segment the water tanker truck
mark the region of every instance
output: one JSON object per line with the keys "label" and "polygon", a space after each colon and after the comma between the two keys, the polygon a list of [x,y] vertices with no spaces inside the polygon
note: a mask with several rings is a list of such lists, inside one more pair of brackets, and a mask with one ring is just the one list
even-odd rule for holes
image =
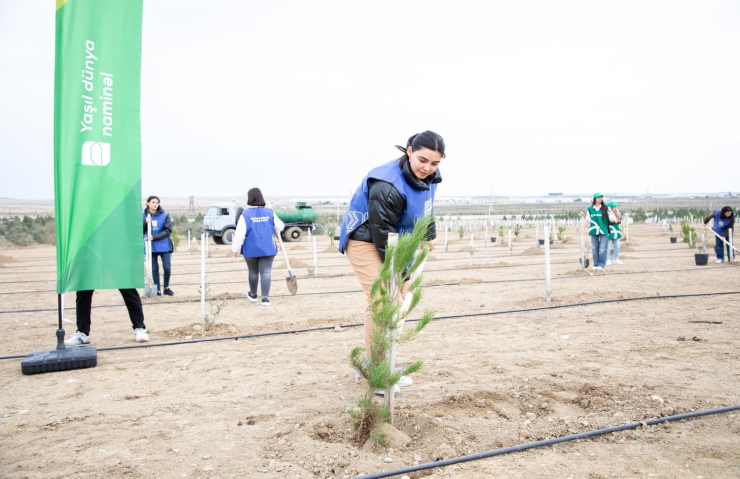
{"label": "water tanker truck", "polygon": [[[203,229],[209,236],[213,236],[214,240],[217,244],[231,245],[236,228],[237,221],[243,209],[233,203],[218,203],[210,205],[203,219]],[[305,231],[314,230],[317,213],[313,207],[303,202],[297,202],[294,210],[274,209],[275,214],[286,224],[281,236],[285,242],[297,242],[301,240]]]}

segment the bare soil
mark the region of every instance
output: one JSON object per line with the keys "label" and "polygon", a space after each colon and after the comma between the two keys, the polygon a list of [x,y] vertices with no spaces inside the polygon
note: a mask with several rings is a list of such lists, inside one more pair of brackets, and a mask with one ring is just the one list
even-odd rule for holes
{"label": "bare soil", "polygon": [[[283,279],[287,270],[274,269],[270,308],[247,301],[247,270],[242,260],[227,257],[229,247],[212,245],[206,269],[211,296],[231,297],[209,332],[199,323],[199,254],[181,251],[173,255],[172,297],[144,300],[146,322],[152,344],[323,327],[318,331],[139,349],[100,351],[96,368],[23,377],[18,359],[0,360],[0,478],[127,477],[199,477],[336,478],[393,469],[451,454],[463,455],[668,415],[740,404],[740,295],[645,300],[582,306],[599,300],[740,290],[740,267],[730,264],[695,267],[692,250],[684,244],[670,244],[657,226],[631,225],[631,252],[621,266],[607,267],[602,275],[579,271],[579,236],[569,231],[572,241],[551,253],[553,305],[581,304],[577,307],[502,314],[485,313],[546,306],[543,257],[523,255],[533,242],[514,243],[513,253],[478,240],[471,270],[465,241],[436,249],[424,272],[426,288],[420,309],[435,308],[438,317],[464,315],[432,322],[416,341],[399,347],[399,361],[423,360],[425,365],[399,397],[394,426],[411,439],[406,445],[351,444],[352,424],[347,412],[363,392],[346,360],[352,348],[362,344],[363,328],[347,326],[362,323],[366,299],[344,255],[326,252],[319,254],[319,277],[308,277],[305,269],[298,270],[299,294],[291,297]],[[734,412],[631,430],[432,470],[428,478],[542,477],[603,478],[620,477],[721,478],[740,477],[740,413]],[[0,328],[4,355],[18,355],[54,347],[56,326],[55,253],[51,247],[3,248],[4,266],[0,271]],[[94,297],[92,340],[98,348],[135,345],[127,314],[118,291],[97,291]],[[74,333],[74,293],[65,294],[65,330]],[[291,264],[312,264],[312,252],[289,251]],[[320,250],[329,249],[329,238],[319,237]]]}

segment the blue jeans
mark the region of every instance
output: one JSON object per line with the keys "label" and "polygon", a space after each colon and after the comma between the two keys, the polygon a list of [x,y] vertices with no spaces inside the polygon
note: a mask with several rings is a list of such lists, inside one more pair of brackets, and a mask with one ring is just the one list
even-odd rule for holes
{"label": "blue jeans", "polygon": [[724,260],[725,257],[724,252],[725,248],[727,249],[727,253],[728,261],[731,261],[732,259],[731,251],[729,245],[725,245],[719,238],[715,237],[715,250],[716,256],[718,260]]}
{"label": "blue jeans", "polygon": [[606,264],[608,249],[608,235],[592,235],[591,237],[593,258],[593,265],[594,267],[598,266],[603,268]]}
{"label": "blue jeans", "polygon": [[158,259],[160,256],[162,260],[162,264],[164,271],[164,289],[168,288],[171,274],[171,254],[168,252],[164,253],[152,253],[152,270],[153,280],[157,287],[157,291],[160,291],[160,285],[159,268]]}
{"label": "blue jeans", "polygon": [[610,242],[612,246],[613,255],[608,255],[609,258],[609,256],[613,256],[613,261],[618,261],[619,259],[620,247],[620,243],[619,239],[612,239],[614,240],[609,240],[609,244]]}

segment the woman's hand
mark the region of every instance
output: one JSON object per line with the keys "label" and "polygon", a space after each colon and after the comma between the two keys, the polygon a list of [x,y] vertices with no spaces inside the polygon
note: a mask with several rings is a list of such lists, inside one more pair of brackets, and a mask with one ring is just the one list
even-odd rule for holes
{"label": "woman's hand", "polygon": [[148,239],[149,241],[153,241],[153,237],[152,235],[148,235]]}
{"label": "woman's hand", "polygon": [[151,216],[149,215],[148,214],[145,220],[146,223],[150,223],[151,221]]}
{"label": "woman's hand", "polygon": [[586,217],[585,213],[581,211],[580,213],[579,211],[579,214],[581,218],[585,218]]}
{"label": "woman's hand", "polygon": [[233,257],[236,258],[238,257],[239,253],[240,252],[234,251],[233,253]]}
{"label": "woman's hand", "polygon": [[422,242],[422,247],[424,246],[428,246],[429,248],[429,252],[432,252],[434,249],[436,245],[436,239],[433,239],[433,240]]}

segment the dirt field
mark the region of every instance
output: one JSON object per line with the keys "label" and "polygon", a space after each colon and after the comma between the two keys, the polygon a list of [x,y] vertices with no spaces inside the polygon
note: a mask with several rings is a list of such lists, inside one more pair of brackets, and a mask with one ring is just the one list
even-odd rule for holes
{"label": "dirt field", "polygon": [[[468,239],[437,247],[424,272],[427,287],[421,307],[435,307],[438,316],[481,314],[460,318],[444,318],[430,324],[417,341],[402,347],[398,359],[426,361],[411,387],[403,389],[395,425],[412,438],[409,444],[353,446],[349,441],[351,422],[346,412],[363,392],[346,360],[352,347],[362,343],[362,328],[354,327],[247,339],[100,352],[97,368],[23,377],[18,359],[0,360],[0,477],[259,477],[272,478],[347,477],[428,462],[443,449],[462,455],[667,415],[740,404],[740,295],[647,300],[495,315],[482,313],[545,306],[544,255],[522,253],[534,246],[534,230],[526,229],[510,255],[506,246],[477,241],[471,267],[469,253],[455,253],[470,244]],[[219,335],[228,336],[362,322],[365,299],[344,255],[331,252],[326,236],[319,238],[319,278],[308,278],[306,266],[298,268],[299,296],[288,295],[284,269],[273,270],[272,307],[262,307],[245,300],[247,270],[243,260],[227,257],[227,247],[212,245],[206,271],[211,295],[230,296],[213,333],[198,332],[200,306],[198,302],[199,256],[183,247],[173,257],[173,300],[195,300],[167,305],[172,298],[143,300],[151,344]],[[447,467],[424,473],[436,478],[543,477],[572,478],[642,477],[699,478],[740,477],[740,411],[655,426]],[[686,244],[672,244],[656,226],[632,225],[630,250],[622,254],[623,264],[594,275],[578,271],[578,236],[570,231],[569,241],[551,251],[554,305],[657,295],[740,291],[740,267],[726,264],[697,267]],[[0,310],[49,309],[45,311],[0,314],[3,355],[19,355],[55,346],[55,255],[53,247],[12,249],[0,247]],[[92,340],[98,348],[136,345],[125,308],[117,291],[96,292],[93,310]],[[310,266],[313,258],[304,241],[289,257]],[[74,307],[74,294],[66,294],[66,306]],[[64,323],[68,334],[75,332],[74,324]],[[73,308],[64,316],[74,322]]]}

